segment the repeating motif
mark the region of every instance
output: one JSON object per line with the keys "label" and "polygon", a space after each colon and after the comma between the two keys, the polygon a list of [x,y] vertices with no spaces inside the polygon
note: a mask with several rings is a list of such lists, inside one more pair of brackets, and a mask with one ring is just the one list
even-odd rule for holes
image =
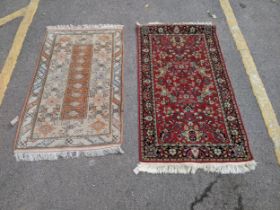
{"label": "repeating motif", "polygon": [[87,110],[88,104],[89,81],[91,70],[92,49],[92,45],[74,45],[72,49],[72,54],[68,77],[67,85],[64,97],[61,114],[61,119],[65,120],[66,119],[82,119],[86,117]]}
{"label": "repeating motif", "polygon": [[16,149],[25,149],[44,148],[96,146],[121,143],[122,127],[121,123],[122,118],[122,29],[122,28],[67,30],[49,30],[47,34],[44,46],[42,50],[40,61],[31,91],[29,96],[20,122],[16,145]]}
{"label": "repeating motif", "polygon": [[216,34],[215,26],[209,25],[149,25],[138,27],[139,57],[139,80],[140,140],[140,161],[145,162],[215,162],[231,162],[253,160],[250,152],[246,135],[236,103],[219,46]]}

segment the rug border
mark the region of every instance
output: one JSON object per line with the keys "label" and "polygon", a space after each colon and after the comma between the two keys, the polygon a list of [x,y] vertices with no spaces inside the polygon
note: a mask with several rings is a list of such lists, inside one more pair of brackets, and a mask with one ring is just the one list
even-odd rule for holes
{"label": "rug border", "polygon": [[[216,24],[212,22],[192,22],[170,23],[152,22],[145,24],[140,24],[138,21],[136,24],[137,50],[137,65],[138,95],[138,143],[139,163],[135,170],[140,172],[139,165],[144,164],[180,164],[184,165],[191,164],[195,164],[203,169],[202,165],[207,164],[222,164],[226,165],[231,164],[237,164],[242,165],[250,162],[255,166],[250,170],[254,170],[257,163],[256,162],[251,151],[249,139],[246,130],[236,98],[228,72],[222,52],[220,45],[216,28]],[[250,159],[244,161],[240,160],[236,161],[222,161],[218,160],[212,161],[159,161],[150,160],[146,161],[142,159],[141,128],[141,121],[140,116],[141,118],[140,112],[141,114],[140,99],[141,95],[140,90],[141,56],[141,52],[139,52],[140,48],[141,40],[140,29],[142,26],[165,25],[184,25],[182,24],[199,25],[211,25],[215,30],[214,37],[216,41],[217,45],[218,51],[220,55],[223,67],[225,70],[226,78],[229,80],[228,85],[230,89],[235,103],[237,108],[236,110],[238,114],[247,140],[246,143],[248,147],[248,151],[250,154]],[[168,173],[170,172],[165,172]]]}
{"label": "rug border", "polygon": [[[81,152],[86,151],[91,151],[118,147],[119,153],[124,153],[120,146],[124,143],[124,29],[124,25],[104,24],[100,24],[98,25],[65,25],[51,26],[47,26],[44,33],[44,37],[41,43],[38,57],[36,60],[34,69],[32,75],[32,81],[29,85],[28,90],[25,97],[23,105],[21,109],[16,133],[13,142],[13,151],[14,155],[22,153],[34,153],[39,152],[44,153],[59,152],[57,151],[64,152],[73,152],[77,151]],[[122,53],[122,64],[121,73],[122,77],[121,82],[121,97],[122,97],[120,109],[120,118],[121,125],[120,131],[121,135],[120,136],[120,140],[118,143],[102,145],[93,146],[85,147],[87,146],[79,147],[60,147],[54,148],[56,147],[48,148],[17,148],[18,139],[19,137],[19,133],[22,123],[23,118],[29,98],[31,94],[33,85],[38,71],[42,53],[43,51],[47,36],[49,31],[64,30],[91,30],[100,29],[121,29]]]}

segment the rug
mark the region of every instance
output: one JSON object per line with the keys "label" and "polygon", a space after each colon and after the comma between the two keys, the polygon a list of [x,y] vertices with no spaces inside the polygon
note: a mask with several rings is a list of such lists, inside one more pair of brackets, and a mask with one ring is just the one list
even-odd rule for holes
{"label": "rug", "polygon": [[140,162],[134,173],[141,171],[153,173],[195,173],[199,168],[209,172],[228,173],[243,173],[254,169],[256,164],[249,149],[249,145],[230,81],[228,76],[216,33],[216,27],[210,24],[158,24],[138,25],[137,29],[138,43],[138,74],[139,116],[139,155]]}
{"label": "rug", "polygon": [[54,160],[60,158],[72,158],[82,156],[98,156],[113,153],[122,153],[121,146],[123,139],[123,87],[123,25],[93,25],[71,26],[48,26],[46,35],[33,81],[21,115],[15,141],[14,152],[16,159],[29,161],[40,160]]}

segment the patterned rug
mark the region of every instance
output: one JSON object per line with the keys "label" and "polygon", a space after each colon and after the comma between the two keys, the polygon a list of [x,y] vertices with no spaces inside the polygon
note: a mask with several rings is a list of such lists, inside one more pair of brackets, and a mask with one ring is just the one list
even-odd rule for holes
{"label": "patterned rug", "polygon": [[139,110],[139,145],[140,163],[134,173],[141,171],[153,173],[194,173],[198,169],[203,169],[210,172],[227,173],[243,173],[254,169],[256,164],[251,154],[247,138],[224,62],[216,33],[216,27],[209,24],[150,24],[137,27],[138,42]]}
{"label": "patterned rug", "polygon": [[96,156],[122,152],[120,147],[123,136],[123,117],[122,80],[123,40],[122,35],[123,25],[87,25],[82,26],[48,26],[44,44],[41,53],[36,73],[21,115],[15,142],[14,154],[17,160],[52,160],[61,158],[71,158],[81,156]]}

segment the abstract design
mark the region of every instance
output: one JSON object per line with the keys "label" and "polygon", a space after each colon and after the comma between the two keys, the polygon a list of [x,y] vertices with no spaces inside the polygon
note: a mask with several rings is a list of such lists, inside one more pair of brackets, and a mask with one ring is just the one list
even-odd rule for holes
{"label": "abstract design", "polygon": [[218,42],[215,25],[170,25],[156,24],[152,25],[138,26],[139,90],[139,132],[140,162],[155,163],[214,163],[244,162],[253,160],[249,147],[247,138],[234,96]]}
{"label": "abstract design", "polygon": [[77,147],[79,151],[112,146],[120,145],[122,141],[122,108],[123,104],[122,95],[122,44],[122,26],[110,25],[106,26],[82,26],[48,27],[44,45],[42,49],[40,60],[32,86],[24,108],[22,114],[16,140],[15,153],[30,152],[34,150],[47,151],[57,150],[57,148],[65,148],[74,152]]}

